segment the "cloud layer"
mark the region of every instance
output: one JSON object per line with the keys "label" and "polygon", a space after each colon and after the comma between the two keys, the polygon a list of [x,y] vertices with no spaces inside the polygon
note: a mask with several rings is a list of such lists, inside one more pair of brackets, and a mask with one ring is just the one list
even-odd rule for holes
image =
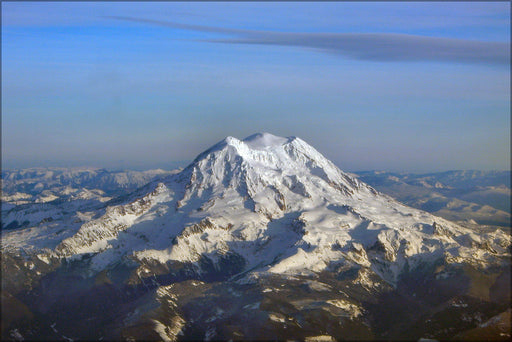
{"label": "cloud layer", "polygon": [[246,30],[197,25],[184,24],[172,22],[130,17],[108,17],[113,19],[145,23],[169,27],[177,29],[229,35],[235,37],[224,39],[205,39],[206,42],[235,44],[256,44],[265,45],[288,46],[317,49],[321,51],[359,60],[384,61],[428,61],[470,63],[480,63],[498,65],[510,65],[510,43],[456,39],[450,38],[388,33],[301,33]]}

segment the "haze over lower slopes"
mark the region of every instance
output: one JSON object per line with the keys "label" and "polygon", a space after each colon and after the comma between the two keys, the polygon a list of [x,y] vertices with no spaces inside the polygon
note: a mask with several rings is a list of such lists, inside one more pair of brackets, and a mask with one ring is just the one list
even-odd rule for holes
{"label": "haze over lower slopes", "polygon": [[506,2],[410,3],[308,3],[137,3],[88,2],[84,3],[28,3],[2,2],[2,167],[11,167],[87,165],[114,168],[169,168],[185,163],[214,142],[226,136],[244,137],[258,131],[268,131],[280,136],[298,136],[314,146],[343,170],[381,169],[395,171],[439,171],[451,169],[510,169],[510,4]]}

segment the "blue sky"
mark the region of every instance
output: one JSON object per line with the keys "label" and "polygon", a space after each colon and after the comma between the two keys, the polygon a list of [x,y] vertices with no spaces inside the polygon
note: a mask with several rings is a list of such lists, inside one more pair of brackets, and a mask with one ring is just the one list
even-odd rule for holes
{"label": "blue sky", "polygon": [[4,168],[39,166],[95,166],[111,168],[170,168],[190,161],[203,150],[228,135],[243,138],[256,132],[264,131],[283,136],[300,136],[346,171],[377,169],[397,171],[425,172],[458,169],[510,169],[510,2],[378,2],[190,3],[168,2],[143,3],[85,2],[2,2],[2,162]]}

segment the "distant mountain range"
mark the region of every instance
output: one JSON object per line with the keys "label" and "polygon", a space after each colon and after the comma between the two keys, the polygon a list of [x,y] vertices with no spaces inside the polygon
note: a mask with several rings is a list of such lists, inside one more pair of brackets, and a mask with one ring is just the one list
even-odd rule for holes
{"label": "distant mountain range", "polygon": [[178,172],[176,171],[155,170],[141,171],[110,171],[105,169],[91,168],[30,168],[28,169],[2,170],[2,198],[4,202],[16,204],[49,202],[63,196],[74,194],[84,189],[93,190],[98,190],[107,197],[129,192],[154,180]]}
{"label": "distant mountain range", "polygon": [[511,225],[511,171],[453,171],[424,174],[396,173],[379,171],[357,172],[359,179],[371,185],[381,191],[408,205],[476,229],[492,229],[499,227],[508,231]]}
{"label": "distant mountain range", "polygon": [[[473,337],[510,338],[510,264],[511,240],[503,222],[491,213],[508,213],[484,203],[471,218],[462,210],[455,210],[464,226],[439,217],[457,201],[473,205],[456,197],[473,198],[481,190],[489,201],[500,202],[495,189],[511,189],[500,173],[458,172],[417,176],[374,172],[346,174],[300,138],[259,133],[241,140],[229,136],[199,155],[190,165],[180,171],[112,172],[104,170],[76,170],[48,169],[8,171],[3,175],[2,240],[2,310],[13,314],[2,318],[2,338],[179,340],[302,339],[306,340],[371,339],[469,338]],[[428,207],[439,216],[404,205],[381,191],[387,190],[404,202]]]}

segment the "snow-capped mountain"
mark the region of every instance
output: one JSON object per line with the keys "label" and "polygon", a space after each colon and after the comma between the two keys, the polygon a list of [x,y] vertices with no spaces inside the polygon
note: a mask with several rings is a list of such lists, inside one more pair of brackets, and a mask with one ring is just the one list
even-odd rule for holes
{"label": "snow-capped mountain", "polygon": [[406,265],[410,268],[421,262],[443,257],[482,263],[506,252],[509,241],[507,235],[499,231],[484,237],[475,235],[471,231],[424,212],[404,206],[343,172],[312,147],[299,138],[283,138],[264,133],[251,136],[243,140],[228,137],[201,154],[183,171],[160,182],[151,183],[133,195],[123,204],[107,208],[106,213],[99,218],[83,224],[76,233],[60,242],[50,254],[59,257],[72,257],[85,254],[93,255],[92,264],[98,271],[125,258],[157,261],[163,264],[172,261],[195,264],[202,258],[208,258],[216,264],[226,256],[236,256],[244,266],[237,271],[254,270],[281,273],[319,272],[334,264],[348,262],[371,268],[389,282],[395,282],[400,272]]}
{"label": "snow-capped mountain", "polygon": [[[151,284],[159,288],[155,295],[161,305],[172,311],[159,312],[155,322],[159,338],[174,339],[186,326],[184,314],[173,311],[178,305],[172,294],[176,288],[173,279],[229,280],[235,297],[235,287],[255,283],[269,287],[258,294],[275,291],[269,282],[279,276],[292,282],[307,277],[306,285],[312,292],[333,291],[338,285],[317,281],[328,274],[337,275],[338,279],[350,279],[350,286],[359,286],[370,292],[390,286],[396,289],[412,271],[437,266],[436,277],[451,277],[450,265],[467,265],[474,268],[501,267],[510,255],[510,237],[500,230],[484,235],[476,235],[470,230],[422,211],[408,207],[383,194],[341,170],[306,142],[296,137],[283,138],[266,133],[259,133],[241,140],[231,137],[226,138],[199,155],[190,165],[180,172],[150,183],[110,205],[97,215],[90,215],[86,222],[62,235],[52,234],[50,244],[46,239],[48,226],[10,231],[3,234],[3,248],[33,250],[38,259],[49,265],[56,263],[85,263],[85,274],[90,277],[119,269],[120,265],[135,268],[127,283],[136,284],[153,277]],[[350,297],[345,292],[336,290],[338,294],[325,298],[324,304],[352,320],[363,319],[363,297]],[[289,315],[273,313],[269,320],[286,323]],[[225,309],[212,314],[212,321],[226,318]],[[260,308],[260,304],[245,303],[246,309]],[[207,290],[197,283],[186,287]],[[214,329],[208,336],[224,336]],[[173,283],[166,287],[162,282]]]}

